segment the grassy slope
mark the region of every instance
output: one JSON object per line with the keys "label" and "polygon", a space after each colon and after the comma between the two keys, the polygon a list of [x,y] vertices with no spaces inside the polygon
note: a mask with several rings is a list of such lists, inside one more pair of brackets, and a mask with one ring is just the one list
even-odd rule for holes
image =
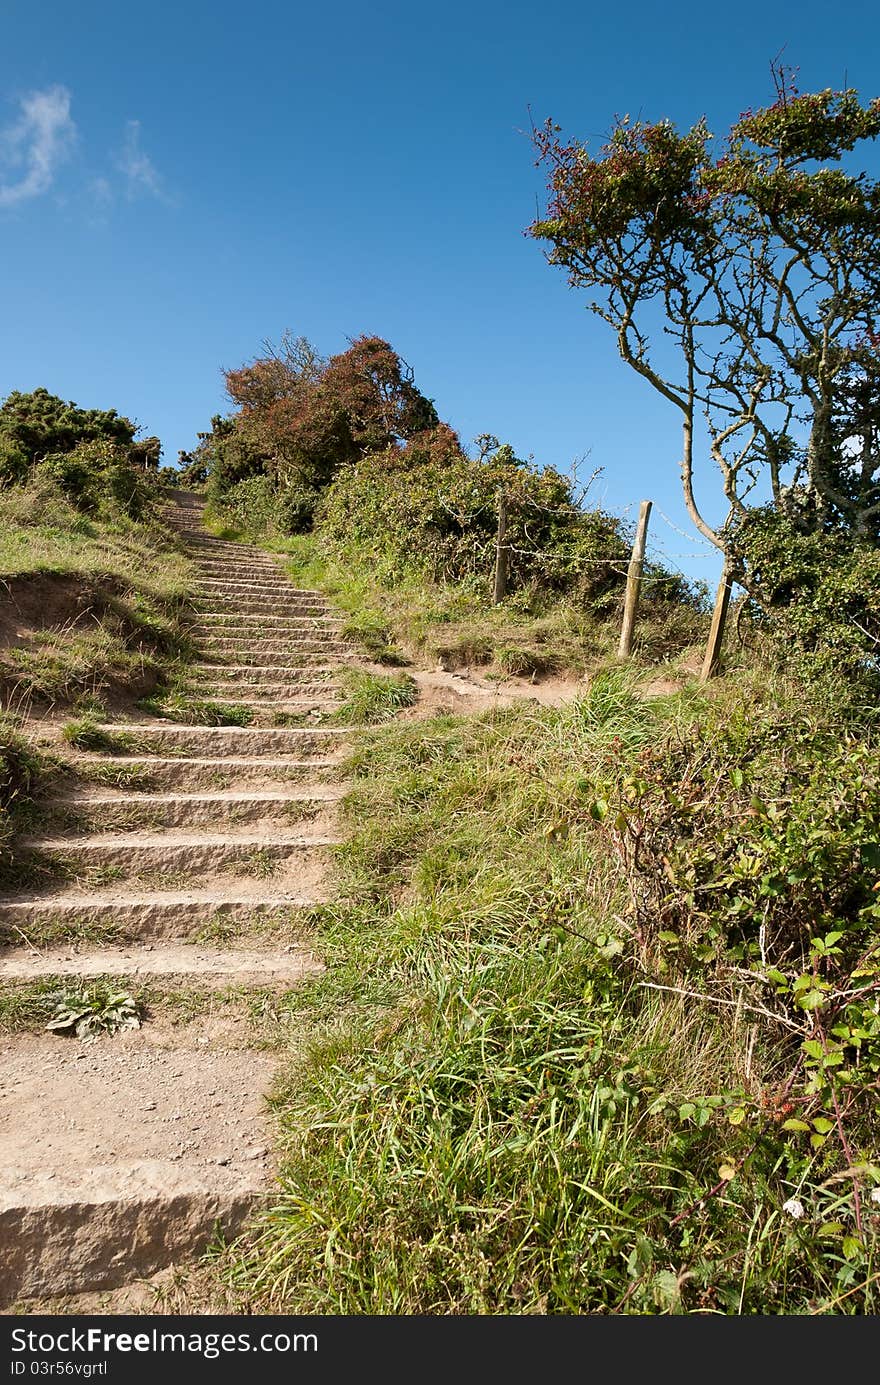
{"label": "grassy slope", "polygon": [[49,483],[41,482],[0,492],[0,577],[13,601],[7,609],[19,609],[24,639],[3,649],[0,661],[6,707],[21,708],[34,696],[41,702],[69,702],[86,693],[94,697],[140,695],[169,670],[187,647],[179,622],[190,568],[171,535],[157,519],[136,523],[115,512],[95,519],[79,513]]}
{"label": "grassy slope", "polygon": [[[227,1258],[228,1277],[249,1303],[274,1310],[327,1313],[788,1313],[876,1311],[873,1219],[854,1243],[852,1190],[836,1161],[801,1135],[781,1133],[776,1105],[799,1046],[781,1024],[760,1022],[712,989],[709,975],[665,991],[662,946],[649,967],[644,949],[634,946],[627,884],[590,809],[599,783],[639,766],[648,747],[699,741],[699,730],[772,712],[781,690],[733,682],[645,704],[623,675],[598,678],[588,698],[560,710],[516,709],[474,719],[443,717],[366,733],[354,750],[340,901],[316,915],[319,940],[332,964],[324,978],[289,997],[278,1023],[289,1026],[291,1061],[275,1098],[286,1139],[281,1191],[254,1244]],[[792,1197],[809,1208],[802,1222],[783,1210]]]}

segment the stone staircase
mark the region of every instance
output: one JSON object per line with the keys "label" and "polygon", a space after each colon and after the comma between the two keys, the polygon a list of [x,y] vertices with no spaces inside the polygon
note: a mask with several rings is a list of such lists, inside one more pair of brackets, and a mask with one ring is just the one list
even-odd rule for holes
{"label": "stone staircase", "polygon": [[248,1046],[246,1021],[225,1019],[215,996],[288,988],[320,969],[297,916],[327,896],[345,728],[321,723],[338,703],[335,674],[353,656],[323,595],[294,588],[270,556],[205,532],[198,499],[181,494],[173,519],[183,533],[198,575],[192,632],[201,652],[190,670],[192,695],[249,711],[247,726],[189,725],[156,718],[109,723],[104,730],[126,737],[126,754],[77,754],[78,786],[46,805],[38,833],[19,844],[28,886],[0,900],[0,984],[61,978],[59,989],[78,987],[97,977],[117,977],[121,989],[147,988],[158,1016],[168,989],[193,995],[194,1019],[178,1026],[161,1019],[87,1045],[50,1034],[21,1033],[5,1044],[0,1071],[0,1303],[119,1286],[199,1251],[219,1224],[232,1235],[264,1195],[272,1177],[264,1098],[272,1073],[271,1058]]}

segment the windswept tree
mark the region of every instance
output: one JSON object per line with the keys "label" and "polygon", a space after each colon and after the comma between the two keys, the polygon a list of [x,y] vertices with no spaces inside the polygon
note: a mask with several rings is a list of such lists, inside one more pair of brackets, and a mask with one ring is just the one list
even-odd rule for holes
{"label": "windswept tree", "polygon": [[[540,159],[549,173],[549,205],[529,233],[550,244],[549,261],[567,270],[571,285],[588,293],[590,309],[611,325],[622,359],[680,411],[683,426],[682,483],[688,512],[699,531],[734,559],[736,534],[753,506],[767,505],[804,529],[841,528],[873,543],[880,533],[880,182],[850,168],[848,155],[880,132],[880,99],[863,106],[854,90],[798,94],[787,71],[775,67],[776,101],[766,109],[745,112],[719,143],[702,120],[682,134],[669,123],[617,122],[606,145],[593,154],[550,121],[534,135]],[[721,523],[709,523],[696,497],[695,472],[703,447],[720,472],[728,512]]]}

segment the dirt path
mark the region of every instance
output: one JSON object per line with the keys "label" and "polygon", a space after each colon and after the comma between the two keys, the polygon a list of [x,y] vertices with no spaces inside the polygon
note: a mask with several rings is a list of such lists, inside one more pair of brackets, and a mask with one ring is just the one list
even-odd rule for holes
{"label": "dirt path", "polygon": [[[16,1035],[0,1057],[0,1303],[112,1288],[152,1273],[205,1247],[218,1222],[233,1234],[267,1191],[272,1171],[264,1094],[272,1076],[272,1060],[249,1046],[247,1021],[219,1002],[233,984],[241,994],[287,988],[320,968],[296,922],[298,911],[324,898],[330,847],[336,842],[335,806],[344,729],[316,724],[335,701],[334,671],[354,659],[322,594],[295,589],[269,555],[206,534],[196,498],[182,497],[175,517],[200,572],[196,631],[202,658],[192,669],[194,695],[249,707],[253,718],[247,727],[186,726],[155,718],[106,729],[130,731],[138,748],[125,755],[81,755],[82,787],[47,806],[46,828],[21,847],[42,865],[63,863],[65,883],[0,899],[0,983],[59,979],[59,990],[75,988],[96,977],[116,977],[121,988],[146,983],[156,1003],[142,1027],[86,1044],[47,1033]],[[170,1023],[160,1002],[170,992],[196,1016],[187,1023]],[[87,781],[99,763],[102,782]],[[107,787],[116,770],[121,788]]]}

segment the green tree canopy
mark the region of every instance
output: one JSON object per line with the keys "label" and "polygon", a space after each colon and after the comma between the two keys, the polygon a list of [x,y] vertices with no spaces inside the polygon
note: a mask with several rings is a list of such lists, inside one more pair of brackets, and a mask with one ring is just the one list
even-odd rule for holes
{"label": "green tree canopy", "polygon": [[[82,443],[109,442],[128,448],[133,444],[137,426],[114,410],[84,409],[49,393],[47,389],[40,387],[29,393],[14,391],[7,396],[0,408],[0,480],[5,472],[7,479],[17,479],[34,465],[50,455],[69,453]],[[158,439],[148,439],[147,444],[158,444]]]}

